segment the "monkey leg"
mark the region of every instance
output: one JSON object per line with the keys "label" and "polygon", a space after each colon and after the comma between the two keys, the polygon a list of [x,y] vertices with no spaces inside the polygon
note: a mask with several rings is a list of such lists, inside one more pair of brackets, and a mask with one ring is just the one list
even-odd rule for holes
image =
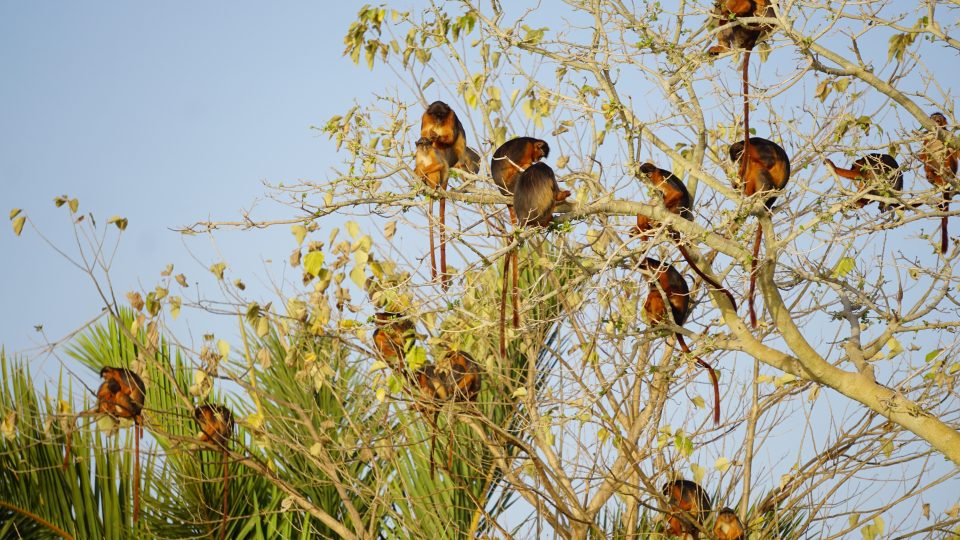
{"label": "monkey leg", "polygon": [[756,283],[756,275],[758,264],[758,259],[760,247],[762,239],[762,225],[758,221],[753,252],[753,257],[751,263],[751,267],[749,283],[748,300],[750,318],[752,327],[757,329],[757,318],[754,306],[754,299]]}
{"label": "monkey leg", "polygon": [[[694,357],[697,363],[701,366],[707,369],[711,379],[714,393],[714,405],[713,418],[715,426],[720,424],[720,397],[718,379],[715,371],[712,366],[697,356]],[[676,333],[675,336],[684,353],[693,356],[684,339],[681,334]]]}

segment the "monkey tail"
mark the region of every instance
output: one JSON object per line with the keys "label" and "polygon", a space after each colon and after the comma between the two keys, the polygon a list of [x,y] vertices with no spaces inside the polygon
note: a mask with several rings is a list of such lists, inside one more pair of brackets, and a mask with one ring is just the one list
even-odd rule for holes
{"label": "monkey tail", "polygon": [[445,221],[446,199],[444,196],[439,202],[439,231],[440,253],[440,271],[442,288],[445,292],[449,286],[449,276],[447,272],[446,257],[446,236]]}
{"label": "monkey tail", "polygon": [[[944,215],[941,219],[941,252],[945,257],[949,246],[948,227],[948,216]],[[940,206],[941,211],[946,212],[949,210],[949,204],[952,194],[948,192],[944,194],[944,201]]]}
{"label": "monkey tail", "polygon": [[519,303],[519,298],[520,294],[519,285],[519,263],[517,250],[513,250],[512,255],[513,262],[512,269],[512,285],[511,290],[512,302],[513,316],[512,323],[515,330],[520,327]]}
{"label": "monkey tail", "polygon": [[142,428],[139,422],[135,422],[135,455],[133,481],[133,520],[135,525],[138,521],[140,500],[139,502],[140,477],[139,457],[140,449],[140,439],[142,436]]}
{"label": "monkey tail", "polygon": [[741,158],[741,165],[740,172],[741,182],[745,185],[746,180],[747,160],[750,136],[749,129],[749,84],[748,80],[749,70],[750,49],[748,47],[744,53],[742,69],[743,99],[744,139],[743,151]]}
{"label": "monkey tail", "polygon": [[737,303],[731,293],[719,283],[706,275],[693,261],[692,257],[686,249],[678,243],[678,247],[683,257],[698,276],[716,290],[721,291],[726,296],[733,306],[735,312],[738,308]]}
{"label": "monkey tail", "polygon": [[499,342],[501,359],[506,357],[505,324],[506,300],[507,293],[509,272],[512,259],[511,253],[509,252],[505,255],[504,262],[501,294],[499,328]]}
{"label": "monkey tail", "polygon": [[[519,264],[516,250],[513,253],[513,272],[512,276],[513,284],[511,291],[512,297],[513,321],[513,326],[515,329],[519,328],[519,298],[520,294],[519,287]],[[508,207],[512,225],[515,230],[517,226],[517,219],[515,210],[513,206]]]}
{"label": "monkey tail", "polygon": [[756,277],[758,262],[759,252],[762,239],[762,226],[758,221],[751,266],[748,297],[749,311],[752,327],[757,329],[757,318],[754,306],[754,300],[756,284]]}
{"label": "monkey tail", "polygon": [[229,473],[229,469],[228,452],[225,446],[222,450],[223,466],[223,482],[222,505],[222,518],[220,539],[224,540],[226,534],[228,518],[228,495]]}
{"label": "monkey tail", "polygon": [[432,222],[433,218],[433,200],[431,197],[429,205],[428,223],[431,264],[431,280],[435,281],[437,278],[437,267],[435,253],[434,226]]}
{"label": "monkey tail", "polygon": [[[715,371],[712,366],[703,360],[698,356],[694,356],[697,363],[701,366],[707,369],[711,379],[714,393],[714,403],[713,418],[715,426],[720,424],[720,397],[718,379]],[[692,355],[691,351],[686,344],[685,341],[680,333],[676,333],[675,336],[685,354]]]}

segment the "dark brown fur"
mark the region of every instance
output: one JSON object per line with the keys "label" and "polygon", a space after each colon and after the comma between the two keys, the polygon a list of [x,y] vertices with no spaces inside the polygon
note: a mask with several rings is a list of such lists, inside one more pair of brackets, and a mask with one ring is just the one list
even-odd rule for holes
{"label": "dark brown fur", "polygon": [[[895,158],[887,154],[871,153],[854,161],[850,169],[842,169],[835,165],[829,158],[824,162],[832,169],[834,173],[843,178],[854,180],[858,189],[862,190],[872,184],[885,183],[884,191],[873,190],[867,191],[869,195],[884,196],[889,196],[889,191],[899,192],[903,186],[903,175]],[[887,204],[882,201],[877,201],[882,212],[900,205],[896,203]],[[871,199],[861,198],[855,203],[861,208],[870,203]]]}
{"label": "dark brown fur", "polygon": [[[649,276],[649,291],[643,307],[643,316],[649,325],[656,325],[668,322],[666,305],[664,297],[669,304],[673,322],[678,326],[682,326],[690,314],[690,291],[685,279],[674,267],[651,258],[646,258],[639,267]],[[714,411],[713,418],[716,425],[720,422],[720,400],[718,380],[716,373],[712,367],[700,357],[694,356],[697,363],[708,370],[714,390]],[[677,341],[684,353],[693,355],[681,334],[677,332],[675,336]]]}
{"label": "dark brown fur", "polygon": [[[729,155],[732,162],[740,165],[740,188],[747,197],[759,193],[764,197],[764,203],[769,210],[778,196],[775,191],[783,189],[786,185],[790,175],[790,161],[785,151],[777,143],[758,137],[751,137],[747,146],[746,159],[742,160],[744,141],[739,141],[730,146]],[[751,267],[748,303],[752,327],[757,328],[757,319],[753,301],[756,283],[756,272],[760,246],[762,239],[762,228],[758,222],[755,238]]]}
{"label": "dark brown fur", "polygon": [[713,531],[716,540],[745,540],[745,532],[742,523],[736,513],[731,508],[725,508],[719,511]]}
{"label": "dark brown fur", "polygon": [[[715,55],[734,49],[752,50],[758,42],[771,33],[774,27],[768,24],[747,23],[749,24],[733,24],[717,32],[718,44],[708,49],[708,54]],[[714,27],[719,27],[727,25],[734,21],[736,17],[774,17],[775,14],[770,0],[717,0],[711,16],[710,24]]]}
{"label": "dark brown fur", "polygon": [[[142,418],[141,414],[145,401],[145,385],[140,376],[128,369],[105,366],[101,369],[100,374],[103,381],[97,392],[97,413],[105,414],[115,419],[133,419],[135,431],[134,437],[135,445],[134,475],[133,482],[133,516],[134,522],[138,522],[139,512],[139,442],[143,435]],[[66,454],[70,454],[68,445]]]}
{"label": "dark brown fur", "polygon": [[[687,189],[680,179],[667,170],[661,169],[650,163],[644,163],[639,169],[646,179],[650,183],[662,193],[664,204],[669,211],[689,221],[693,221],[692,206],[692,199]],[[736,311],[737,305],[733,295],[720,284],[708,276],[693,262],[693,258],[681,243],[679,233],[672,231],[672,237],[677,243],[679,250],[689,265],[701,278],[715,289],[724,293],[730,301]],[[637,225],[633,231],[641,238],[648,238],[650,229],[655,225],[647,216],[637,214]]]}
{"label": "dark brown fur", "polygon": [[687,480],[676,480],[663,485],[662,493],[669,503],[669,512],[667,518],[667,533],[678,536],[686,534],[694,540],[700,539],[699,532],[707,515],[711,512],[712,505],[709,496],[701,486],[694,482]]}
{"label": "dark brown fur", "polygon": [[207,404],[194,408],[194,418],[201,430],[200,442],[211,444],[221,450],[223,461],[223,481],[222,508],[221,539],[225,538],[227,528],[228,512],[228,496],[229,474],[228,445],[234,429],[234,421],[232,413],[227,407],[217,404]]}
{"label": "dark brown fur", "polygon": [[[938,209],[943,212],[947,211],[952,197],[951,180],[955,180],[960,156],[960,151],[950,149],[931,133],[924,142],[923,148],[919,157],[923,164],[925,175],[928,181],[937,188],[944,189],[943,202],[938,205]],[[942,216],[941,221],[941,253],[945,254],[949,246],[948,227],[948,216]],[[947,125],[947,119],[941,112],[933,113],[930,117],[941,129]]]}
{"label": "dark brown fur", "polygon": [[[441,404],[446,401],[463,402],[475,402],[481,388],[480,366],[468,353],[461,351],[448,351],[443,357],[440,365],[426,365],[415,373],[414,378],[420,393],[417,408],[431,423],[434,431],[431,437],[430,456],[430,472],[432,477],[435,470],[434,454],[437,425],[437,418]],[[448,459],[448,468],[452,467],[453,443],[453,426],[449,426]]]}
{"label": "dark brown fur", "polygon": [[[569,197],[572,192],[560,189],[553,171],[549,166],[541,162],[536,162],[524,170],[514,182],[513,205],[516,227],[548,227],[552,221],[555,206]],[[514,325],[517,326],[518,292],[517,288],[518,276],[518,261],[514,250],[505,262],[502,287],[500,334],[500,346],[501,356],[506,356],[506,347],[504,335],[505,303],[505,293],[507,285],[508,266],[512,263],[514,267],[513,279],[514,285]],[[535,143],[527,148],[536,148]]]}
{"label": "dark brown fur", "polygon": [[[516,180],[525,169],[549,155],[549,146],[545,141],[530,137],[517,137],[506,142],[496,149],[491,160],[491,175],[501,194],[512,197]],[[504,265],[504,275],[501,305],[501,355],[505,354],[505,343],[503,339],[503,329],[505,317],[505,300],[507,277],[512,270],[513,283],[511,293],[514,329],[519,327],[519,290],[518,285],[519,275],[518,262],[514,251],[506,259]],[[517,217],[512,203],[508,208],[512,226],[517,227]]]}
{"label": "dark brown fur", "polygon": [[411,342],[415,337],[415,327],[412,321],[402,318],[398,313],[380,312],[375,315],[375,323],[377,327],[373,335],[374,344],[381,358],[385,362],[394,369],[405,369],[405,355]]}
{"label": "dark brown fur", "polygon": [[519,137],[507,141],[495,150],[491,163],[491,172],[494,182],[504,196],[512,196],[516,179],[527,168],[549,155],[549,146],[545,141],[530,137]]}

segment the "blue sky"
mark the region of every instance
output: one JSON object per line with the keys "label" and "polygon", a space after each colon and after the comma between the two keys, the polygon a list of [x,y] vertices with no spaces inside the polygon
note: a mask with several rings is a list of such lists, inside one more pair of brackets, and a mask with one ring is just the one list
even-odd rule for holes
{"label": "blue sky", "polygon": [[[0,2],[0,71],[0,208],[22,207],[52,241],[74,253],[72,231],[63,208],[55,209],[51,200],[62,193],[79,199],[81,212],[92,212],[101,223],[114,214],[128,216],[131,224],[123,236],[112,273],[118,295],[135,288],[152,288],[165,264],[172,263],[192,281],[212,285],[204,268],[222,258],[249,284],[264,274],[263,258],[272,257],[280,265],[293,245],[286,229],[262,232],[217,234],[214,245],[209,237],[186,238],[169,229],[203,219],[233,219],[256,204],[255,216],[290,216],[289,211],[265,201],[263,181],[275,183],[303,178],[320,179],[338,162],[333,145],[310,125],[320,125],[366,94],[373,75],[341,56],[343,36],[361,4],[349,2],[286,2],[281,4],[245,2],[86,3],[66,2]],[[5,226],[0,242],[5,261],[0,270],[3,304],[0,341],[9,352],[26,351],[43,342],[33,326],[41,323],[50,339],[57,339],[99,312],[102,304],[85,274],[69,266],[29,228],[17,239]],[[199,334],[209,330],[191,320],[191,330]]]}

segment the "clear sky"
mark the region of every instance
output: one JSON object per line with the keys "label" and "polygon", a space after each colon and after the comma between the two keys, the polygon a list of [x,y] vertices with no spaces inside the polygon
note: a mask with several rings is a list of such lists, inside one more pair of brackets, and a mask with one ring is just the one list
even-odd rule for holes
{"label": "clear sky", "polygon": [[[118,295],[135,288],[153,288],[165,264],[172,263],[195,284],[214,286],[205,269],[222,258],[230,262],[232,278],[241,277],[250,284],[267,274],[261,260],[270,256],[278,269],[294,245],[286,228],[265,232],[217,234],[215,246],[209,237],[186,238],[169,229],[207,218],[234,219],[260,199],[255,216],[291,217],[290,210],[262,200],[267,191],[261,183],[323,178],[338,161],[333,144],[310,125],[320,125],[368,94],[374,76],[342,56],[342,38],[362,3],[352,2],[22,2],[0,2],[0,209],[23,208],[46,234],[61,247],[72,248],[72,231],[64,208],[54,209],[53,198],[63,193],[79,199],[81,212],[92,212],[100,223],[116,213],[129,218],[112,273]],[[0,239],[4,260],[0,268],[0,342],[8,352],[26,351],[43,342],[33,325],[42,324],[49,339],[58,339],[100,311],[102,304],[88,278],[42,242],[29,227],[16,239],[6,221]],[[191,319],[190,330],[198,335],[209,330]]]}
{"label": "clear sky", "polygon": [[[305,179],[322,180],[339,161],[333,143],[311,127],[393,85],[385,68],[373,73],[341,56],[343,35],[364,2],[286,1],[128,2],[26,1],[0,0],[0,212],[22,207],[54,243],[76,254],[66,209],[53,207],[52,198],[63,193],[79,199],[81,212],[92,212],[100,223],[115,213],[129,218],[111,274],[118,295],[133,289],[152,289],[168,262],[187,275],[194,294],[219,298],[207,266],[222,260],[229,262],[228,279],[241,278],[253,288],[268,289],[267,276],[282,275],[293,241],[286,226],[264,231],[218,233],[215,237],[185,237],[170,229],[208,218],[235,221],[243,210],[254,208],[254,217],[291,218],[292,210],[265,200],[264,184]],[[43,373],[54,377],[60,362],[36,351],[45,339],[33,329],[41,323],[48,338],[57,340],[100,312],[103,304],[88,278],[48,246],[29,227],[16,239],[5,221],[0,224],[0,346],[13,353],[25,352]],[[234,332],[230,318],[204,318],[192,311],[173,326],[180,338],[195,346],[205,331]],[[956,56],[947,50],[942,65],[957,67]],[[398,10],[413,2],[391,3]]]}

